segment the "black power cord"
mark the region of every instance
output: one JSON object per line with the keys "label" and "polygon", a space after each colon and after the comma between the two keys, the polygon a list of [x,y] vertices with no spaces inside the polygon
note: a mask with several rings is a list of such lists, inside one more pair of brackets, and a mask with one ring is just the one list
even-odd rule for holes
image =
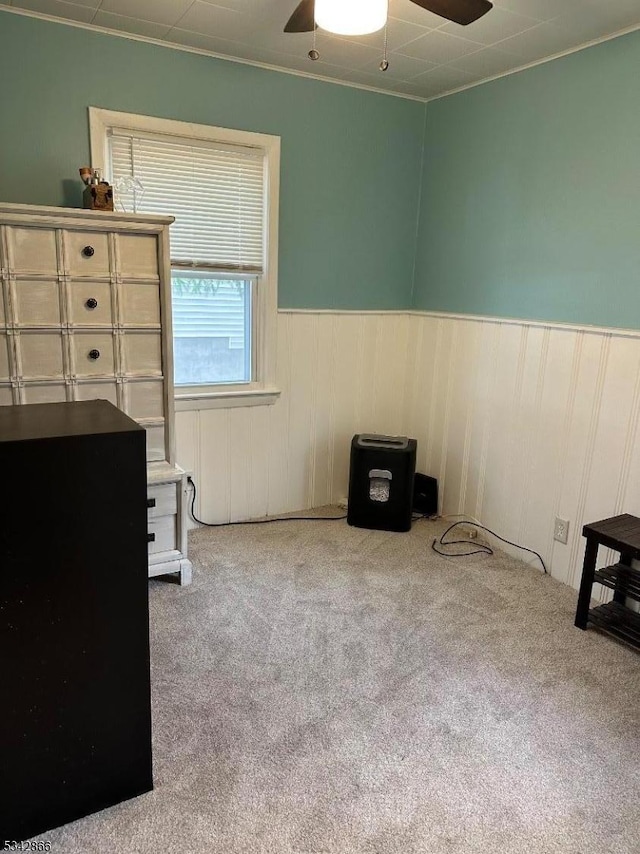
{"label": "black power cord", "polygon": [[445,557],[464,557],[479,554],[493,555],[494,552],[489,545],[483,543],[479,544],[477,549],[470,551],[452,554],[441,550],[436,546],[464,545],[468,545],[468,540],[444,540],[448,533],[458,526],[463,525],[470,527],[474,527],[485,531],[502,542],[515,548],[531,553],[539,559],[545,574],[549,574],[542,556],[538,552],[508,540],[500,536],[490,529],[478,523],[463,520],[454,523],[447,528],[441,536],[439,540],[434,539],[432,545],[433,551]]}
{"label": "black power cord", "polygon": [[[463,520],[454,523],[445,530],[439,540],[433,539],[432,549],[439,554],[446,557],[462,557],[480,554],[494,555],[494,551],[486,544],[480,544],[476,550],[452,554],[442,551],[437,548],[438,543],[443,546],[454,545],[467,545],[468,540],[445,540],[446,535],[456,527],[462,525],[471,526],[485,531],[504,543],[532,554],[539,559],[545,574],[549,574],[542,556],[538,552],[505,539],[490,529],[478,523]],[[277,517],[222,523],[208,523],[201,520],[195,515],[195,504],[197,497],[197,490],[195,482],[192,477],[188,475],[187,479],[192,488],[192,496],[190,506],[190,514],[193,521],[202,526],[214,528],[267,524],[291,521],[342,521],[347,519],[347,515],[326,517],[314,516],[299,516]],[[412,521],[438,518],[424,514],[415,514]]]}
{"label": "black power cord", "polygon": [[187,479],[193,490],[190,507],[190,513],[191,517],[196,523],[206,527],[216,528],[236,526],[266,524],[291,521],[339,521],[347,519],[347,515],[329,517],[309,516],[294,516],[265,518],[253,520],[238,521],[223,523],[208,523],[201,520],[195,515],[195,503],[197,495],[196,485],[192,477],[189,475]]}

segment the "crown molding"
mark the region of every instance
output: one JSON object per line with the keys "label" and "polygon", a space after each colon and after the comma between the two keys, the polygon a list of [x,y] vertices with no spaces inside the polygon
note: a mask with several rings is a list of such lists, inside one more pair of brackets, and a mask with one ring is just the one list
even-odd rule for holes
{"label": "crown molding", "polygon": [[[260,68],[265,70],[295,76],[402,99],[427,104],[530,69],[632,33],[640,31],[640,24],[626,28],[596,39],[581,44],[566,50],[477,81],[428,97],[422,97],[400,92],[368,86],[367,85],[269,64],[188,46],[82,22],[73,21],[41,13],[0,4],[0,11],[37,19],[130,40],[155,45],[165,48],[209,57],[224,61]],[[499,41],[490,47],[499,47]]]}
{"label": "crown molding", "polygon": [[[426,104],[451,95],[459,93],[493,81],[507,77],[556,60],[629,34],[640,31],[640,24],[638,24],[589,41],[552,55],[531,62],[486,78],[447,91],[437,95],[422,99]],[[489,47],[499,49],[500,41]]]}
{"label": "crown molding", "polygon": [[0,3],[0,11],[37,19],[94,32],[158,46],[165,48],[209,57],[228,62],[255,67],[265,70],[309,79],[416,102],[425,103],[427,99],[409,94],[385,89],[381,89],[350,81],[343,80],[238,57],[183,45],[177,43],[112,29],[92,24],[65,19],[38,12],[8,6]]}

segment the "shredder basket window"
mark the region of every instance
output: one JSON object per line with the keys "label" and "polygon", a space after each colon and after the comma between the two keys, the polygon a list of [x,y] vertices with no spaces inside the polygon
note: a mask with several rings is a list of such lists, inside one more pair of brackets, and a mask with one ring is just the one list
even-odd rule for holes
{"label": "shredder basket window", "polygon": [[390,490],[392,475],[390,471],[386,470],[378,470],[374,469],[369,472],[369,496],[370,500],[382,503],[388,502],[390,497]]}

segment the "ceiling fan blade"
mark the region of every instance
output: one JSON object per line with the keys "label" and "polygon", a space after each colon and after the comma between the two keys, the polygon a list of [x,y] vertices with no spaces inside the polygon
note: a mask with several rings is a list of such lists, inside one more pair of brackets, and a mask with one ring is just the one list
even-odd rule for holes
{"label": "ceiling fan blade", "polygon": [[289,33],[299,33],[312,32],[316,29],[315,18],[315,0],[302,0],[285,26],[284,32]]}
{"label": "ceiling fan blade", "polygon": [[437,15],[462,25],[467,25],[477,20],[488,12],[493,8],[493,4],[487,0],[410,0],[415,4]]}

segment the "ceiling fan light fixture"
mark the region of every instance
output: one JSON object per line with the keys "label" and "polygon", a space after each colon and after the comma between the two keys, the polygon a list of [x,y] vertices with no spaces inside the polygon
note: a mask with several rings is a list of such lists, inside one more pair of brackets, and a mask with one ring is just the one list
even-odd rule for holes
{"label": "ceiling fan light fixture", "polygon": [[383,28],[387,22],[388,12],[388,0],[315,0],[315,20],[318,26],[327,31],[340,35],[364,35],[375,32]]}

